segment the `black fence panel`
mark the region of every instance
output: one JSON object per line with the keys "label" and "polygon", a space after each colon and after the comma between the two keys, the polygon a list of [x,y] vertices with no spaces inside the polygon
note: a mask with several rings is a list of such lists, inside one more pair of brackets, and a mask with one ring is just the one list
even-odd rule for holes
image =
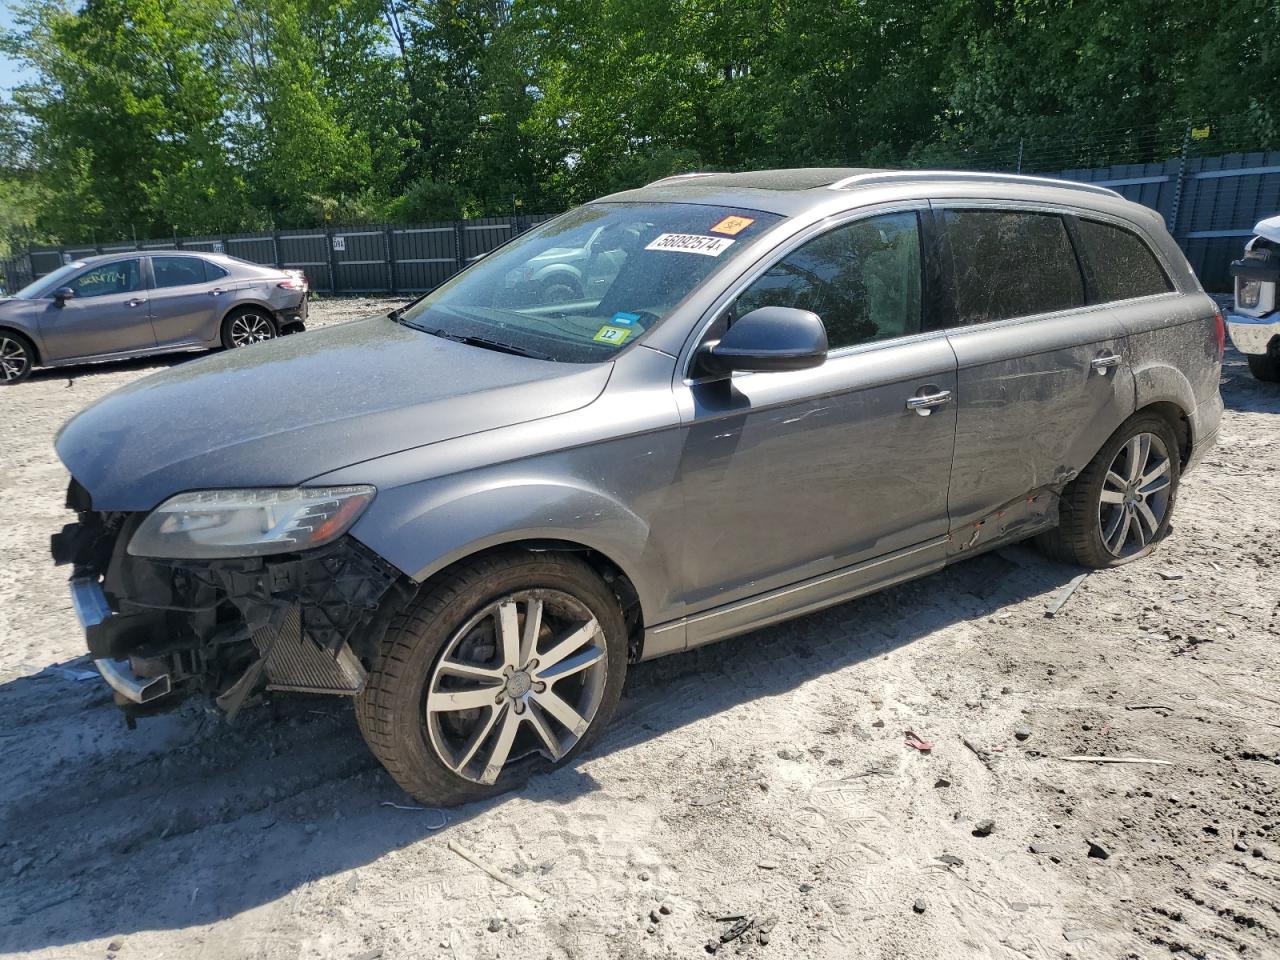
{"label": "black fence panel", "polygon": [[458,242],[458,229],[452,224],[394,229],[390,230],[392,261],[392,290],[396,292],[417,293],[429,291],[445,281],[457,271],[462,260]]}
{"label": "black fence panel", "polygon": [[[462,268],[535,225],[550,219],[552,215],[525,215],[406,226],[356,225],[218,236],[117,241],[91,246],[39,249],[0,264],[6,289],[13,290],[75,259],[122,250],[186,249],[229,254],[254,263],[303,270],[314,290],[322,294],[367,293],[417,294],[433,289]],[[1257,220],[1280,213],[1280,152],[1239,153],[1213,157],[1192,156],[1185,152],[1161,162],[1059,171],[1054,176],[1108,186],[1131,200],[1159,211],[1208,291],[1230,291],[1229,263],[1238,257]]]}

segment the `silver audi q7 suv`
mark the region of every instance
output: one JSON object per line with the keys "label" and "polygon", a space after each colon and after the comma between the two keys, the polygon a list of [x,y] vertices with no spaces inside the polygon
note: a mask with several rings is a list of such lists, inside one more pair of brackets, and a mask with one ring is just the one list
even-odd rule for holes
{"label": "silver audi q7 suv", "polygon": [[181,249],[109,254],[70,262],[0,301],[0,386],[16,384],[26,379],[36,366],[58,366],[184,351],[242,347],[304,329],[308,306],[308,281],[299,271],[263,266],[223,255]]}
{"label": "silver audi q7 suv", "polygon": [[[1145,557],[1168,531],[1180,479],[1216,440],[1224,322],[1155,213],[1094,185],[986,174],[811,169],[675,177],[582,206],[510,242],[422,299],[385,315],[198,361],[139,380],[80,413],[56,438],[78,520],[53,537],[54,560],[72,565],[71,591],[93,658],[130,718],[200,693],[232,715],[270,690],[347,694],[369,745],[400,785],[426,802],[453,803],[489,795],[581,752],[612,716],[630,663],[691,648],[874,591],[1008,542],[1035,536],[1053,558],[1101,569]],[[593,236],[618,269],[603,289],[571,289],[557,303],[537,284],[508,284],[550,249],[582,249]]]}

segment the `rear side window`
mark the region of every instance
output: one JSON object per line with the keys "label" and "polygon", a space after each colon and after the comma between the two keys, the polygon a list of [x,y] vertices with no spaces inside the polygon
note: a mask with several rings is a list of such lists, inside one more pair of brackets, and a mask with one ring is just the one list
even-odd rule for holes
{"label": "rear side window", "polygon": [[162,288],[205,283],[204,261],[194,257],[172,256],[153,256],[152,263],[156,288]]}
{"label": "rear side window", "polygon": [[1173,289],[1170,280],[1147,244],[1136,234],[1126,229],[1106,223],[1089,220],[1079,220],[1078,225],[1083,255],[1089,263],[1096,288],[1097,299],[1101,302],[1121,300],[1168,292]]}
{"label": "rear side window", "polygon": [[954,324],[967,325],[1058,311],[1085,305],[1084,284],[1067,229],[1060,215],[1003,210],[967,210],[943,209],[941,215],[954,291]]}
{"label": "rear side window", "polygon": [[206,281],[212,281],[222,278],[228,275],[228,271],[221,267],[208,261],[203,261]]}

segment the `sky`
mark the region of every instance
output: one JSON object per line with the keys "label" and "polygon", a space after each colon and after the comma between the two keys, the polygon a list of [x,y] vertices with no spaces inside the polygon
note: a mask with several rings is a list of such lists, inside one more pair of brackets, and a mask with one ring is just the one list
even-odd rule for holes
{"label": "sky", "polygon": [[[6,99],[13,87],[23,82],[33,79],[29,72],[21,70],[17,64],[0,54],[0,99]],[[13,27],[13,14],[5,0],[0,0],[0,31],[7,31]]]}

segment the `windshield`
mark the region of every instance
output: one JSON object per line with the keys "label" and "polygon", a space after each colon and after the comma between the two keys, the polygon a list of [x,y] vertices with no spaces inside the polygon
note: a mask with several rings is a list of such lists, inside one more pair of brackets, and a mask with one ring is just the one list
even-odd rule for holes
{"label": "windshield", "polygon": [[40,291],[45,289],[54,290],[63,284],[59,283],[85,267],[85,263],[77,261],[62,266],[53,272],[35,280],[14,293],[14,297],[22,299],[36,299]]}
{"label": "windshield", "polygon": [[493,348],[557,361],[583,363],[605,360],[659,322],[717,267],[734,258],[750,241],[781,219],[775,215],[752,210],[690,204],[654,203],[599,203],[580,207],[507,244],[405,310],[401,321],[435,334]]}

